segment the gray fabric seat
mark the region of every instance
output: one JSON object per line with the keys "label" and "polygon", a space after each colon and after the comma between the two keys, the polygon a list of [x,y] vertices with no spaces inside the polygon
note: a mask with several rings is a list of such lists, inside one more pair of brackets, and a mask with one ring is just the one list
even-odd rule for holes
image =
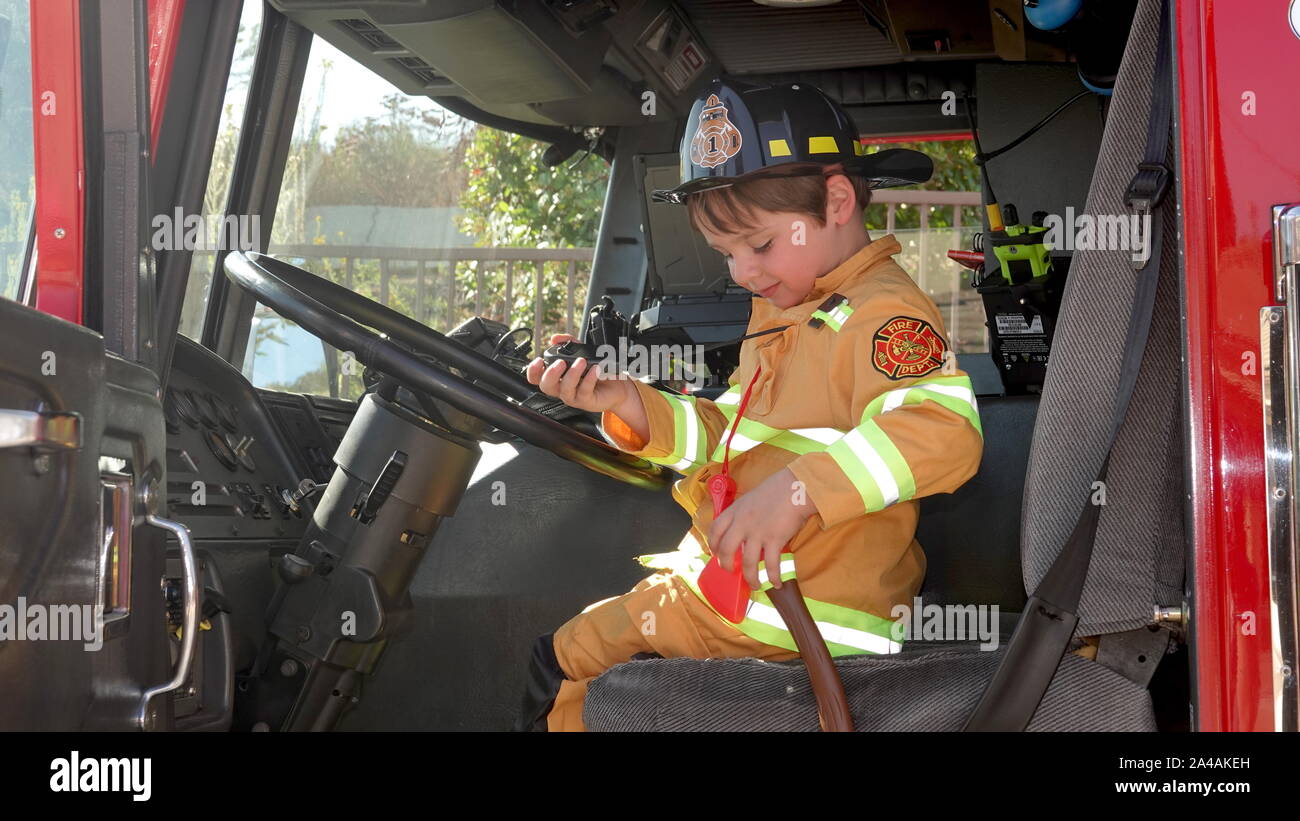
{"label": "gray fabric seat", "polygon": [[[1182,603],[1184,574],[1178,255],[1173,193],[1162,206],[1165,229],[1154,316],[1138,383],[1113,456],[1093,556],[1080,607],[1078,636],[1106,636],[1146,628],[1156,607]],[[1006,599],[1024,601],[1022,594],[1035,588],[1066,541],[1103,460],[1135,281],[1126,250],[1076,252],[1060,312],[1051,362],[1038,408],[1026,468],[1019,540],[1024,589],[1007,591]],[[802,663],[679,658],[632,661],[612,667],[589,684],[583,722],[593,731],[698,730],[817,730],[815,702]],[[858,730],[957,730],[972,712],[1004,651],[980,652],[972,641],[958,644],[909,642],[899,655],[842,657],[837,663]],[[1141,0],[1117,82],[1086,207],[1088,214],[1125,214],[1124,192],[1144,151],[1160,10],[1158,0]],[[1029,730],[1155,730],[1156,726],[1149,690],[1102,664],[1066,654]],[[923,543],[932,556],[953,557],[980,551],[979,534],[965,533],[960,544]],[[962,492],[979,493],[978,482],[953,494],[954,509],[962,509]],[[942,597],[972,595],[951,587]],[[939,571],[949,581],[962,574]],[[985,463],[982,470],[1003,468]]]}
{"label": "gray fabric seat", "polygon": [[[771,663],[755,659],[705,660],[679,658],[629,662],[611,669],[590,684],[583,720],[591,731],[818,731],[818,716],[806,671],[800,662]],[[1001,658],[1001,653],[951,648],[882,656],[859,656],[837,662],[857,731],[956,731],[962,728]],[[1155,726],[1149,691],[1107,668],[1074,655],[1067,655],[1031,724],[1030,731],[1153,731]]]}

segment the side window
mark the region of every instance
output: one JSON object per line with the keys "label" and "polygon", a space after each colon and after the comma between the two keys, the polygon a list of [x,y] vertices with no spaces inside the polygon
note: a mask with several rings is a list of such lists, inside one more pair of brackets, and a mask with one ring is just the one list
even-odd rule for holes
{"label": "side window", "polygon": [[34,166],[29,0],[0,0],[0,139],[5,147],[3,159],[0,163],[0,295],[10,299],[18,299],[34,208],[35,179]]}
{"label": "side window", "polygon": [[903,249],[896,259],[942,312],[953,352],[960,354],[989,351],[982,298],[970,285],[970,271],[947,257],[947,250],[971,250],[975,234],[982,230],[979,169],[974,160],[974,145],[969,139],[905,143],[892,142],[867,149],[908,148],[924,152],[933,158],[935,169],[932,179],[922,188],[880,189],[873,192],[872,203],[866,211],[867,225],[874,238],[893,232]]}
{"label": "side window", "polygon": [[179,328],[179,332],[194,340],[200,340],[212,282],[220,225],[226,207],[233,165],[261,28],[263,3],[259,0],[244,0],[239,29],[203,204],[203,213],[191,262],[191,268]]}
{"label": "side window", "polygon": [[[534,339],[580,328],[607,174],[603,159],[578,155],[552,168],[541,161],[548,146],[465,121],[424,97],[403,95],[387,81],[320,38],[314,39],[274,222],[269,253],[446,333],[473,316],[532,331]],[[255,387],[355,399],[363,393],[362,366],[350,352],[335,350],[265,306],[257,306],[242,371]]]}

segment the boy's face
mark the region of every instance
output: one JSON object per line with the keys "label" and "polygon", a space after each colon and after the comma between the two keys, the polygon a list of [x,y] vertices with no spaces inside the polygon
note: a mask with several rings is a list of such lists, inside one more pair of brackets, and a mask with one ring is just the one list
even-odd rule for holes
{"label": "boy's face", "polygon": [[804,302],[818,277],[831,271],[838,263],[831,251],[834,243],[828,242],[831,222],[824,226],[806,214],[786,212],[772,212],[755,209],[756,230],[741,228],[731,233],[723,233],[701,226],[701,232],[710,246],[725,256],[733,281],[784,310]]}

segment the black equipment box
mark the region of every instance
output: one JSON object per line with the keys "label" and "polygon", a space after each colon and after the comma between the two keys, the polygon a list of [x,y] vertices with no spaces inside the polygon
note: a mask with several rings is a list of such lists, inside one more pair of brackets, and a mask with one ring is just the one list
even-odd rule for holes
{"label": "black equipment box", "polygon": [[1041,392],[1070,261],[1070,256],[1052,257],[1052,268],[1046,276],[1012,285],[1003,277],[997,260],[990,254],[983,274],[976,273],[973,285],[983,298],[990,341],[990,354],[999,372],[1007,395],[1037,394]]}

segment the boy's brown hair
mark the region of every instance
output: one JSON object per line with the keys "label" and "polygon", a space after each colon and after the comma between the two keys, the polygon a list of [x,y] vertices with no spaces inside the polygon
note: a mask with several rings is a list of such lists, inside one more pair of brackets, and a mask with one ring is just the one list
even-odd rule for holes
{"label": "boy's brown hair", "polygon": [[[827,200],[827,179],[838,171],[802,176],[776,176],[782,172],[801,167],[824,168],[814,164],[787,164],[773,168],[770,177],[760,171],[727,187],[711,189],[689,196],[686,202],[690,224],[698,232],[702,224],[719,233],[734,233],[740,230],[757,228],[754,211],[790,212],[804,214],[814,219],[819,226],[824,225]],[[871,190],[866,179],[856,176],[847,176],[853,186],[859,208],[865,209],[871,200]]]}

